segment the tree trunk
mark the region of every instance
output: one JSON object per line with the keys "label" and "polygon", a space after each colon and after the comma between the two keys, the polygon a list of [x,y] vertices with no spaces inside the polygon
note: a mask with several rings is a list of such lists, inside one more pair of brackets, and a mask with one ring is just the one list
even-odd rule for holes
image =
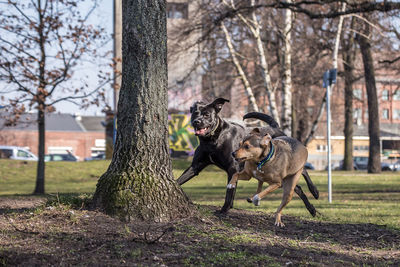
{"label": "tree trunk", "polygon": [[148,1],[144,0],[132,1],[124,0],[122,4],[123,10],[123,44],[122,83],[119,98],[117,118],[117,136],[112,161],[106,173],[100,177],[93,199],[93,204],[107,213],[125,220],[139,220],[156,222],[167,221],[189,215],[193,209],[189,200],[182,190],[175,182],[173,178],[168,142],[167,83],[167,43],[165,1]]}
{"label": "tree trunk", "polygon": [[[354,166],[353,165],[353,100],[354,64],[356,54],[356,50],[354,44],[354,33],[350,31],[347,42],[343,42],[343,53],[344,77],[345,109],[345,124],[344,128],[345,144],[344,153],[343,170],[353,170]],[[355,18],[353,16],[350,28],[353,29],[354,22]]]}
{"label": "tree trunk", "polygon": [[373,60],[371,50],[371,45],[369,41],[366,37],[370,35],[370,26],[368,23],[364,23],[365,30],[363,34],[357,34],[357,40],[360,46],[363,61],[364,69],[364,75],[366,86],[367,93],[368,111],[369,120],[368,124],[369,140],[369,149],[368,172],[371,173],[381,173],[380,142],[380,133],[379,114],[377,93],[374,70]]}
{"label": "tree trunk", "polygon": [[[290,9],[285,9],[285,22],[283,35],[284,37],[284,51],[283,74],[282,100],[282,111],[281,128],[289,137],[292,132],[291,130],[292,122],[291,123],[292,116],[292,90],[291,67],[291,42],[292,18],[292,13]],[[293,1],[289,0],[286,3],[290,3]]]}
{"label": "tree trunk", "polygon": [[[40,53],[39,68],[39,86],[36,95],[38,102],[38,160],[37,169],[36,186],[33,194],[45,194],[45,164],[44,160],[45,150],[45,116],[46,108],[45,104],[47,93],[45,89],[46,85],[45,78],[46,54],[45,46],[46,40],[44,36],[44,19],[43,10],[39,10],[39,28],[38,26],[37,31],[39,38]],[[40,9],[41,5],[40,0],[36,3]]]}
{"label": "tree trunk", "polygon": [[245,90],[249,103],[249,111],[253,111],[258,112],[259,110],[254,94],[246,75],[242,67],[241,66],[239,61],[236,56],[236,52],[233,46],[232,41],[232,40],[226,27],[223,22],[221,25],[221,29],[223,30],[227,44],[232,60],[237,71],[239,75]]}
{"label": "tree trunk", "polygon": [[[261,39],[260,30],[261,27],[255,12],[253,9],[252,14],[252,23],[254,23],[254,29],[253,34],[256,40],[258,54],[260,61],[260,66],[262,70],[261,74],[263,78],[269,103],[268,107],[271,115],[280,125],[280,117],[278,114],[277,106],[276,102],[275,89],[273,88],[270,74],[268,64],[266,58],[266,53]],[[254,6],[256,1],[252,0],[250,5]]]}
{"label": "tree trunk", "polygon": [[40,103],[38,110],[38,159],[37,168],[36,185],[33,194],[44,194],[45,192],[45,164],[44,160],[45,150],[45,116],[44,105]]}

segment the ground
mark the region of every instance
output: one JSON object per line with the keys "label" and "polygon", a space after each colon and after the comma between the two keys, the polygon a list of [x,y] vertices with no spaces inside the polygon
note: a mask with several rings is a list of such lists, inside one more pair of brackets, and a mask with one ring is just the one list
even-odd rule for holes
{"label": "ground", "polygon": [[256,211],[233,209],[223,216],[217,213],[218,208],[214,206],[197,206],[199,215],[166,224],[125,223],[99,212],[85,209],[84,201],[76,199],[67,203],[57,197],[52,200],[27,196],[0,198],[0,266],[24,266],[73,265],[110,266],[258,266],[323,265],[334,266],[363,265],[400,266],[400,231],[375,224],[349,224],[317,221],[311,218],[307,220],[285,214],[282,218],[286,228],[275,228],[273,214]]}

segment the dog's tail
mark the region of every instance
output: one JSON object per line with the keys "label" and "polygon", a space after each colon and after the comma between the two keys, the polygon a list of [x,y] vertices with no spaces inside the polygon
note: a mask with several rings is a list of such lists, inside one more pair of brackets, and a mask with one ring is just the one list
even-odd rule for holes
{"label": "dog's tail", "polygon": [[303,176],[306,181],[308,187],[310,191],[316,200],[317,199],[319,198],[319,192],[318,190],[311,180],[311,179],[306,169],[304,167],[302,173]]}
{"label": "dog's tail", "polygon": [[302,190],[302,188],[298,185],[297,184],[294,190],[299,196],[303,201],[307,209],[313,217],[315,217],[317,212],[315,208],[309,201],[307,197]]}
{"label": "dog's tail", "polygon": [[244,115],[243,118],[244,119],[252,118],[261,120],[265,122],[269,125],[274,128],[279,128],[279,125],[277,121],[272,117],[263,113],[257,112],[251,112]]}

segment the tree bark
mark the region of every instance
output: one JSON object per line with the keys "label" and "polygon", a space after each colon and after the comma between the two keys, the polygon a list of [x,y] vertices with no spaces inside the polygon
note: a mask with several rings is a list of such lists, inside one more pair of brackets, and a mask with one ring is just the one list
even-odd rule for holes
{"label": "tree bark", "polygon": [[[46,62],[46,54],[45,45],[46,39],[44,33],[44,20],[43,11],[39,10],[38,14],[39,16],[39,28],[38,26],[37,31],[39,38],[40,55],[39,66],[39,85],[38,89],[36,93],[38,104],[38,160],[37,169],[36,186],[33,194],[45,194],[45,164],[44,160],[45,150],[45,113],[46,109],[45,102],[47,91],[45,90],[46,84],[45,72]],[[37,4],[39,8],[41,7],[41,2],[42,1],[38,0]]]}
{"label": "tree bark", "polygon": [[37,166],[36,185],[33,194],[44,194],[45,192],[45,164],[44,160],[45,150],[45,116],[44,105],[40,103],[38,110],[38,161]]}
{"label": "tree bark", "polygon": [[360,46],[363,61],[364,69],[364,75],[366,87],[367,94],[368,112],[369,119],[368,123],[369,141],[369,149],[368,172],[371,173],[381,173],[380,142],[380,132],[379,113],[377,93],[375,78],[373,61],[370,41],[365,37],[370,35],[370,25],[364,21],[364,30],[363,34],[357,34],[357,41]]}
{"label": "tree bark", "polygon": [[[344,128],[345,144],[344,151],[343,170],[353,170],[354,166],[353,165],[353,94],[354,72],[354,65],[356,53],[354,42],[354,33],[350,32],[348,36],[347,43],[344,39],[343,50],[344,81],[345,105],[345,124]],[[355,19],[353,16],[350,28],[353,29]]]}
{"label": "tree bark", "polygon": [[[283,75],[282,98],[282,111],[281,128],[289,137],[293,131],[291,130],[292,124],[291,120],[292,118],[292,89],[291,66],[291,33],[293,20],[292,17],[292,13],[290,9],[285,9],[285,22],[283,35],[284,37],[284,50]],[[291,0],[287,0],[287,3],[291,3]]]}
{"label": "tree bark", "polygon": [[193,209],[188,198],[173,179],[168,141],[167,84],[167,42],[165,1],[150,1],[144,0],[132,1],[124,0],[122,4],[123,10],[123,32],[122,51],[123,55],[122,72],[122,84],[119,97],[117,120],[117,136],[112,161],[106,173],[100,177],[93,199],[93,204],[107,213],[125,220],[137,220],[157,222],[168,221],[192,214]]}

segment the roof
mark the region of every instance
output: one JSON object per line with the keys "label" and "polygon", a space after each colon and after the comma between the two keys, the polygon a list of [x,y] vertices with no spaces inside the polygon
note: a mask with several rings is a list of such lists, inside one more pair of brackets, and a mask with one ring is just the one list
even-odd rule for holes
{"label": "roof", "polygon": [[103,124],[105,120],[105,117],[103,116],[81,116],[81,123],[87,132],[88,131],[94,131],[99,132],[99,131],[103,132],[104,131],[104,127]]}
{"label": "roof", "polygon": [[[100,122],[104,120],[104,116],[75,116],[71,114],[51,113],[45,115],[45,125],[46,131],[53,131],[74,132],[99,131],[103,132],[104,129]],[[5,126],[6,119],[9,114],[2,112],[4,113],[0,113],[0,130],[10,130],[33,131],[37,131],[37,113],[26,113],[21,115],[16,125],[12,126]]]}

